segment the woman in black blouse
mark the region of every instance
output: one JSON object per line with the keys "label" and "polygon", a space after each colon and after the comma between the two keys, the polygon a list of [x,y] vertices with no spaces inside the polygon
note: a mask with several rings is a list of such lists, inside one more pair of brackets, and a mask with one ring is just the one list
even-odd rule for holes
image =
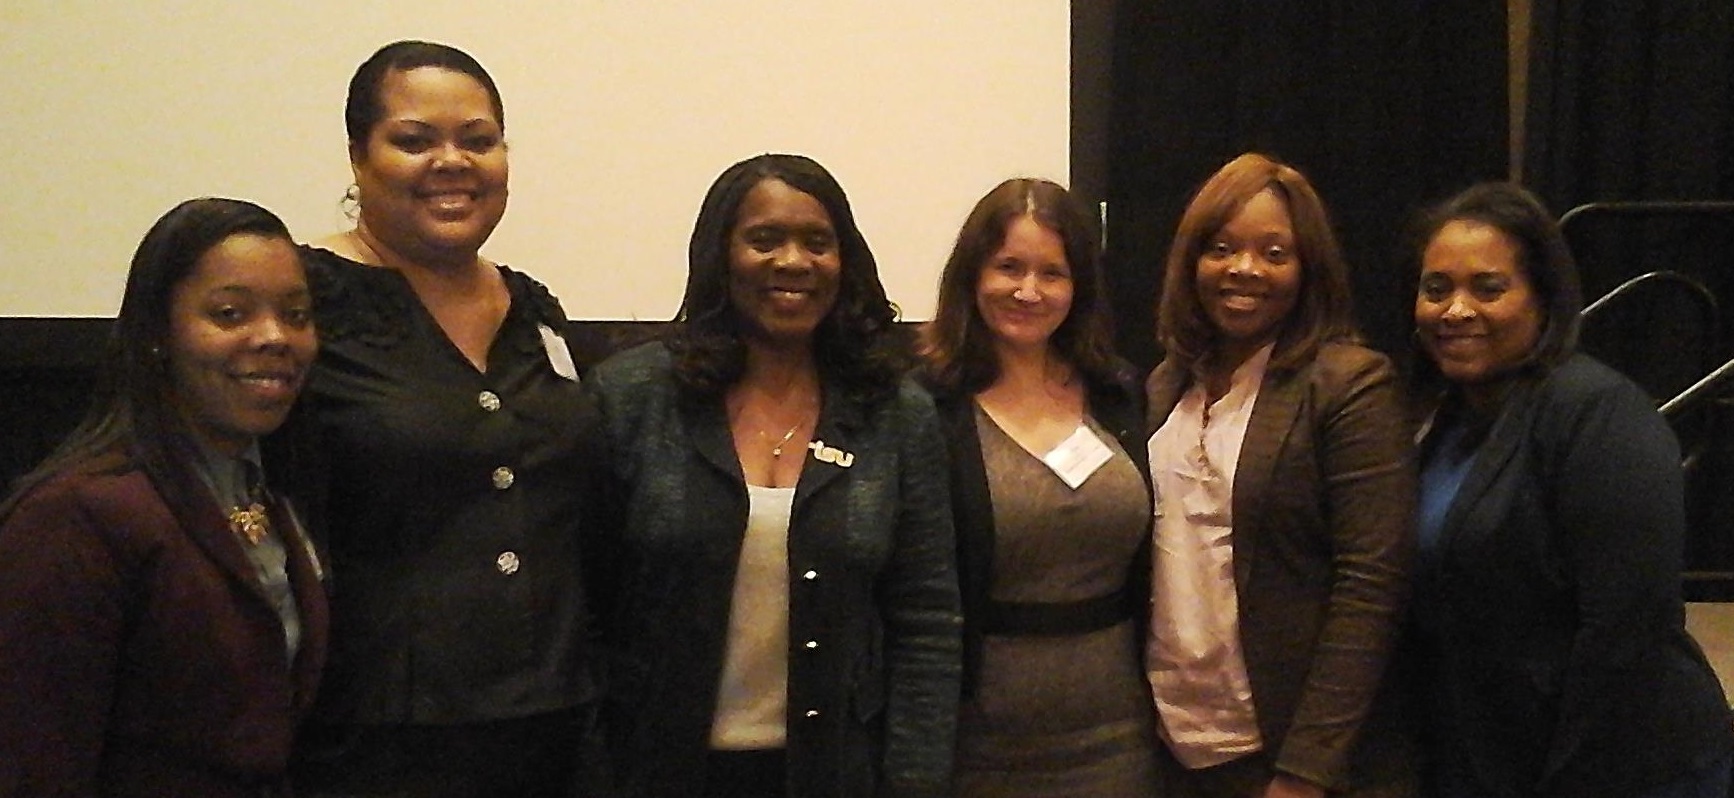
{"label": "woman in black blouse", "polygon": [[332,561],[333,638],[328,680],[297,761],[298,788],[313,795],[562,795],[572,777],[595,686],[589,672],[578,551],[596,423],[562,336],[566,315],[542,284],[478,254],[507,205],[507,161],[501,100],[492,79],[472,57],[444,45],[410,41],[387,45],[362,64],[351,82],[345,113],[357,225],[305,249],[323,343],[308,394],[304,469]]}

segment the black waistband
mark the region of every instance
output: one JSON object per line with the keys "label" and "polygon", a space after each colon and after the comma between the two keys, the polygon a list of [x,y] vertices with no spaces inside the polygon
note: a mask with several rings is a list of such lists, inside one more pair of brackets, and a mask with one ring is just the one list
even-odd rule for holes
{"label": "black waistband", "polygon": [[984,634],[1008,636],[1054,636],[1082,634],[1109,628],[1133,617],[1128,593],[1123,589],[1115,593],[1074,602],[1045,603],[988,601],[982,610],[981,629]]}

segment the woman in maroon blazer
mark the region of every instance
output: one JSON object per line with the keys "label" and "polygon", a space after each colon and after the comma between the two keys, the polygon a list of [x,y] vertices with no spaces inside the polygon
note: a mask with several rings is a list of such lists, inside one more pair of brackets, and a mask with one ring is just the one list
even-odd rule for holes
{"label": "woman in maroon blazer", "polygon": [[0,795],[261,796],[281,791],[294,725],[312,695],[325,650],[326,608],[319,564],[291,509],[264,489],[256,440],[285,420],[316,349],[305,273],[283,222],[257,205],[232,200],[200,199],[180,204],[155,223],[135,253],[93,411],[68,439],[0,505]]}

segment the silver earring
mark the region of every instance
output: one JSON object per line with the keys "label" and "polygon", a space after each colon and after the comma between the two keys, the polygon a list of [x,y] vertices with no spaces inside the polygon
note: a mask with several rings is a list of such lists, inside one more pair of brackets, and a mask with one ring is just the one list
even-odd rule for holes
{"label": "silver earring", "polygon": [[345,190],[339,204],[340,210],[347,219],[353,222],[358,218],[360,207],[360,192],[358,184],[352,182]]}

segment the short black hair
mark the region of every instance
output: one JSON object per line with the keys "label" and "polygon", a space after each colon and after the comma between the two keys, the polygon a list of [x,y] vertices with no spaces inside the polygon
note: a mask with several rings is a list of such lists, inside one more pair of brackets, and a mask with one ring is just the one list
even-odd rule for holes
{"label": "short black hair", "polygon": [[490,75],[475,59],[463,51],[445,44],[414,40],[403,40],[386,45],[375,52],[359,66],[350,81],[345,106],[345,124],[349,145],[353,149],[364,145],[373,129],[379,122],[384,111],[380,96],[382,85],[387,75],[424,67],[434,67],[458,72],[476,79],[487,91],[496,120],[503,133],[505,126],[503,104],[497,87]]}

